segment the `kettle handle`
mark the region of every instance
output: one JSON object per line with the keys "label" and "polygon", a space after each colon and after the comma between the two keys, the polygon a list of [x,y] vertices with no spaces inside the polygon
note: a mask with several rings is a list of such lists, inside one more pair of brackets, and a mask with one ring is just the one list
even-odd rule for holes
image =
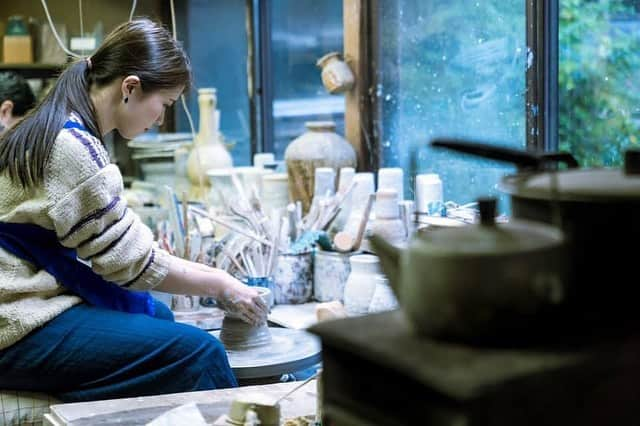
{"label": "kettle handle", "polygon": [[569,169],[578,167],[578,163],[571,153],[565,152],[557,152],[537,154],[505,147],[490,144],[464,140],[443,138],[441,139],[434,139],[431,143],[431,147],[444,148],[485,158],[514,164],[520,169],[538,170],[543,169],[543,165],[565,163]]}

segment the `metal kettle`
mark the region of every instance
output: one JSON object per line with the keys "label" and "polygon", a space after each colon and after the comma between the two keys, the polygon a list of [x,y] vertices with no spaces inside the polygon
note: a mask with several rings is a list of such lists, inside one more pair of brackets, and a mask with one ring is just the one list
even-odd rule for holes
{"label": "metal kettle", "polygon": [[433,337],[475,342],[515,338],[539,322],[540,316],[562,304],[564,300],[566,279],[565,240],[562,232],[553,226],[522,220],[501,224],[495,222],[496,199],[479,199],[480,223],[458,228],[441,229],[424,235],[416,235],[407,249],[400,249],[374,234],[369,241],[380,258],[383,271],[387,275],[402,308],[418,333]]}

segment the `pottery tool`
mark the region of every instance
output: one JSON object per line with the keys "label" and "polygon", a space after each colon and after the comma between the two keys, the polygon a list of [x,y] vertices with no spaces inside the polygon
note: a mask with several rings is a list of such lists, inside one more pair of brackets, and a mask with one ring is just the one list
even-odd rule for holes
{"label": "pottery tool", "polygon": [[296,212],[296,218],[298,223],[300,223],[302,219],[302,213],[303,209],[302,206],[302,202],[299,200],[295,202]]}
{"label": "pottery tool", "polygon": [[187,195],[184,191],[182,199],[182,214],[184,234],[184,249],[183,258],[190,261],[190,245],[191,241],[190,240],[189,229],[188,208],[188,204]]}
{"label": "pottery tool", "polygon": [[375,198],[375,194],[370,194],[360,222],[357,233],[355,237],[346,232],[338,232],[334,238],[334,244],[337,250],[341,252],[345,252],[357,250],[360,248],[370,214]]}
{"label": "pottery tool", "polygon": [[298,226],[299,228],[297,217],[296,208],[294,204],[289,204],[287,207],[287,215],[289,230],[288,234],[291,241],[295,241],[298,237]]}
{"label": "pottery tool", "polygon": [[[235,376],[239,379],[277,378],[284,374],[302,370],[318,364],[321,360],[321,345],[319,339],[306,331],[279,327],[268,327],[272,339],[265,345],[232,349],[226,348],[228,359]],[[220,338],[221,330],[209,332],[216,338]]]}
{"label": "pottery tool", "polygon": [[344,318],[348,316],[347,312],[343,304],[339,301],[332,301],[324,303],[319,303],[316,307],[316,318],[320,321],[330,320],[335,319]]}
{"label": "pottery tool", "polygon": [[273,243],[251,232],[246,231],[243,229],[229,222],[222,220],[195,206],[190,206],[191,211],[197,214],[209,218],[213,222],[223,226],[230,230],[263,244],[269,247],[273,247]]}
{"label": "pottery tool", "polygon": [[224,246],[226,245],[220,245],[220,248],[227,258],[228,257],[231,261],[236,267],[243,275],[247,276],[249,275],[247,270],[238,262],[235,255],[229,252],[229,250]]}
{"label": "pottery tool", "polygon": [[274,405],[278,404],[282,401],[287,398],[292,394],[317,377],[319,373],[317,372],[316,372],[306,379],[282,396],[276,400],[273,404]]}
{"label": "pottery tool", "polygon": [[267,263],[267,267],[266,276],[272,276],[276,266],[277,262],[277,256],[280,239],[280,227],[283,220],[279,213],[275,213],[272,219],[273,241],[273,246],[269,252]]}
{"label": "pottery tool", "polygon": [[[227,312],[224,318],[221,330],[209,332],[221,340],[226,349],[230,365],[236,377],[240,379],[249,379],[274,377],[308,368],[320,362],[321,356],[321,346],[318,338],[305,331],[276,327],[268,327],[267,323],[252,325],[243,322]],[[271,290],[261,287],[256,287],[264,301],[268,306],[272,295]],[[284,395],[282,399],[289,395]]]}

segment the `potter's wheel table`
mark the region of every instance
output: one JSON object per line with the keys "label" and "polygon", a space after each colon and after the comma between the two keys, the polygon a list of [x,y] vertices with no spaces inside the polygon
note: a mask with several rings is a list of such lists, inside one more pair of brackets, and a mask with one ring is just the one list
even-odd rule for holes
{"label": "potter's wheel table", "polygon": [[[311,367],[321,361],[321,346],[319,338],[305,331],[290,329],[269,327],[272,338],[269,344],[252,348],[240,350],[226,350],[232,370],[238,379],[251,379],[271,377],[302,370]],[[220,338],[220,330],[209,332],[217,338]]]}

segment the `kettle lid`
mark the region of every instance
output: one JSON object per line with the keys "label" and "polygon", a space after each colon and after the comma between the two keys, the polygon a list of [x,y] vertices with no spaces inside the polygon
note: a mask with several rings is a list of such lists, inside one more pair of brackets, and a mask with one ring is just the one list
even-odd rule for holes
{"label": "kettle lid", "polygon": [[562,244],[564,240],[562,232],[553,226],[535,222],[522,220],[512,220],[507,223],[496,223],[495,216],[497,202],[496,198],[480,198],[478,202],[480,213],[480,223],[458,228],[442,229],[429,234],[429,238],[423,240],[423,247],[428,247],[430,254],[441,255],[461,256],[470,255],[486,255],[518,253],[552,247]]}
{"label": "kettle lid", "polygon": [[640,199],[640,149],[630,149],[625,152],[624,168],[616,168],[573,169],[556,172],[546,172],[522,173],[505,177],[500,184],[500,189],[509,194],[520,197],[547,200],[587,202],[628,201]]}

